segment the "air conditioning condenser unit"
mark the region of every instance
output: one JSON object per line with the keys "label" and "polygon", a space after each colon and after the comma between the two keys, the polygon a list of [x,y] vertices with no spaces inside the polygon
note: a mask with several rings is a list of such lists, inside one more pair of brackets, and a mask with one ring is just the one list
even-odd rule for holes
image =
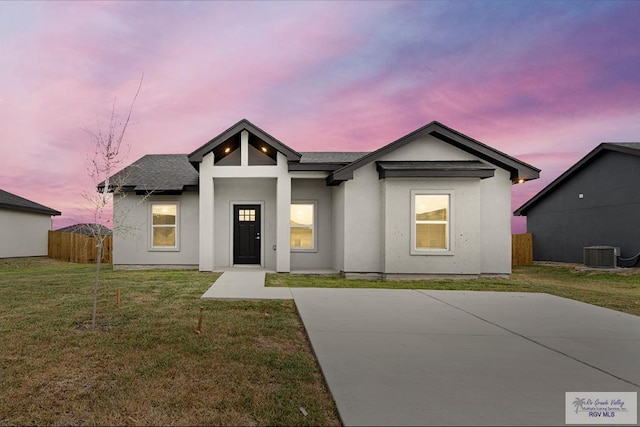
{"label": "air conditioning condenser unit", "polygon": [[617,258],[620,254],[620,247],[604,246],[591,246],[589,247],[583,247],[583,257],[585,266],[599,268],[617,268]]}

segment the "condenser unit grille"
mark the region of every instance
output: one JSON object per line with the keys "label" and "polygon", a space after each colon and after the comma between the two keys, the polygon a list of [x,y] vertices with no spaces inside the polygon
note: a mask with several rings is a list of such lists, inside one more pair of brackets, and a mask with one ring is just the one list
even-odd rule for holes
{"label": "condenser unit grille", "polygon": [[589,267],[602,268],[615,268],[617,265],[617,256],[619,253],[619,248],[608,246],[593,246],[589,247],[584,247],[583,250],[584,264]]}

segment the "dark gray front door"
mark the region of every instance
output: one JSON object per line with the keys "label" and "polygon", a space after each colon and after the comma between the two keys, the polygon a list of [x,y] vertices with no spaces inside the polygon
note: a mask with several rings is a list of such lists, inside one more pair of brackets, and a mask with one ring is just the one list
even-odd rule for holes
{"label": "dark gray front door", "polygon": [[260,264],[261,260],[261,248],[260,209],[260,205],[234,205],[234,249],[233,260],[234,264]]}

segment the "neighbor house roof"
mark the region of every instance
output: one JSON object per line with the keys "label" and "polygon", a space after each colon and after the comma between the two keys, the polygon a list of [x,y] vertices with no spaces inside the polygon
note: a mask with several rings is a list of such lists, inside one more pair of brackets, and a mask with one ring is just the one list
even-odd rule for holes
{"label": "neighbor house roof", "polygon": [[80,223],[61,228],[54,231],[88,235],[93,235],[94,233],[102,235],[111,235],[112,231],[108,228],[100,224],[88,223]]}
{"label": "neighbor house roof", "polygon": [[352,179],[354,171],[392,152],[425,135],[431,135],[458,148],[470,153],[479,158],[509,171],[514,182],[521,179],[528,180],[538,178],[540,170],[530,165],[512,157],[450,128],[436,121],[432,122],[379,149],[364,156],[332,173],[327,179],[328,185],[338,185],[344,181]]}
{"label": "neighbor house roof", "polygon": [[[179,194],[185,191],[197,191],[199,183],[199,174],[190,163],[186,154],[153,154],[144,156],[122,170],[113,175],[110,179],[110,189],[120,186],[122,191],[134,191],[140,194],[152,192],[158,194]],[[97,186],[100,192],[104,187],[104,181]]]}
{"label": "neighbor house roof", "polygon": [[44,214],[52,216],[57,216],[61,215],[61,212],[21,197],[0,189],[0,208],[4,209],[29,212],[33,213]]}
{"label": "neighbor house roof", "polygon": [[560,186],[568,179],[577,173],[604,152],[609,151],[618,152],[631,155],[640,156],[640,143],[636,142],[630,143],[602,143],[553,181],[534,196],[513,213],[517,216],[526,216],[528,210],[534,206]]}

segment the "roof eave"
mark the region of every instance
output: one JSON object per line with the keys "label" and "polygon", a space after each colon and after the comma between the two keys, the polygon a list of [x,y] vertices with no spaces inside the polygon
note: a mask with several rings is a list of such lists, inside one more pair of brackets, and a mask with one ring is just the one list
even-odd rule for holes
{"label": "roof eave", "polygon": [[348,164],[350,164],[343,162],[338,163],[330,162],[304,163],[298,162],[289,162],[288,166],[288,170],[291,171],[334,171]]}
{"label": "roof eave", "polygon": [[59,211],[50,208],[42,209],[34,207],[30,207],[13,205],[8,204],[0,203],[0,208],[9,210],[40,214],[52,216],[60,216],[62,213]]}

